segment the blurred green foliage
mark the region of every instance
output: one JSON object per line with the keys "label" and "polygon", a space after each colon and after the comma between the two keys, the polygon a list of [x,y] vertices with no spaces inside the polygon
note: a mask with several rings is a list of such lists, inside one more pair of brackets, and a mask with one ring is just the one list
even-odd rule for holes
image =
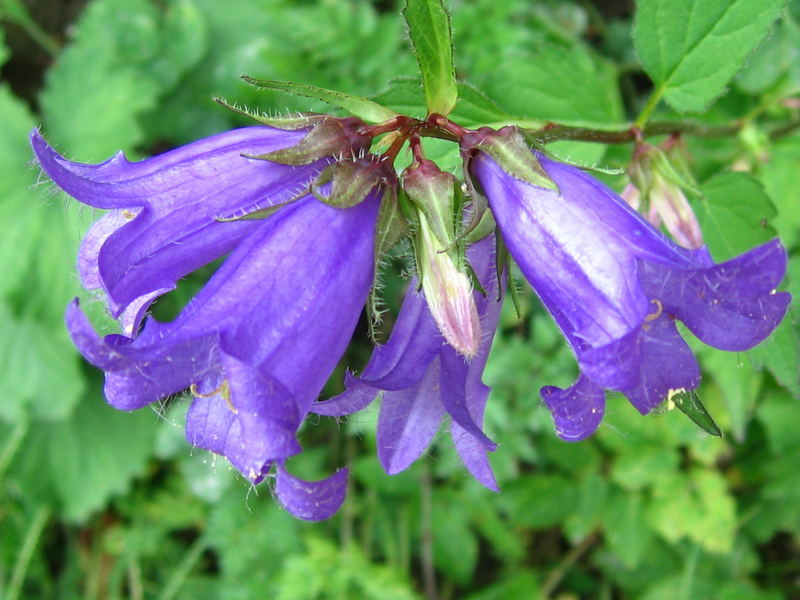
{"label": "blurred green foliage", "polygon": [[[492,458],[503,493],[483,490],[462,468],[445,434],[425,460],[394,478],[384,474],[375,458],[374,407],[342,424],[312,419],[301,434],[309,451],[297,460],[296,472],[314,477],[344,463],[352,464],[352,488],[341,514],[322,524],[299,523],[276,507],[266,486],[251,489],[225,462],[185,444],[181,428],[186,402],[181,398],[135,414],[117,413],[102,401],[102,375],[81,362],[62,327],[64,305],[80,292],[72,261],[82,233],[96,215],[53,191],[32,165],[26,134],[36,125],[69,158],[97,162],[122,149],[131,157],[145,156],[246,122],[209,100],[215,95],[268,112],[328,109],[319,102],[256,90],[238,81],[239,75],[296,81],[367,96],[412,114],[425,109],[398,7],[391,2],[315,0],[89,0],[76,22],[46,33],[35,28],[37,11],[22,19],[20,2],[0,1],[0,61],[9,75],[18,56],[10,37],[60,41],[34,97],[15,75],[0,83],[0,383],[0,599],[411,599],[435,592],[440,599],[592,598],[774,600],[800,597],[800,387],[796,312],[762,346],[748,353],[726,354],[696,345],[705,373],[699,394],[725,433],[723,439],[708,436],[676,410],[642,418],[622,397],[610,397],[605,421],[594,439],[573,445],[558,441],[537,390],[544,384],[568,385],[576,372],[572,357],[550,319],[532,295],[522,295],[520,320],[507,305],[484,379],[493,387],[486,428],[501,446]],[[703,17],[693,45],[669,44],[669,55],[658,55],[657,45],[678,35],[684,21],[654,19],[665,0],[642,0],[640,19],[599,2],[452,0],[457,75],[478,87],[463,87],[453,118],[469,126],[520,118],[606,128],[632,122],[652,91],[633,46],[669,105],[658,105],[654,119],[687,118],[671,111],[702,108],[729,88],[706,112],[687,116],[715,124],[741,119],[740,136],[688,139],[704,195],[694,201],[713,256],[723,260],[779,233],[791,254],[787,289],[800,295],[800,133],[791,127],[800,117],[800,11],[794,2],[771,27],[783,4],[774,0],[697,0]],[[630,159],[630,147],[560,141],[550,149],[576,161],[620,168]],[[190,278],[155,309],[170,315],[200,286],[208,270]],[[734,53],[714,17],[716,11],[729,11],[738,41]],[[113,331],[100,303],[88,304],[98,327]],[[428,151],[455,168],[454,150],[432,144]],[[396,309],[403,287],[389,284],[385,301]],[[369,351],[363,340],[350,354],[361,358]],[[704,83],[702,70],[688,68],[696,61],[714,76]],[[607,177],[619,189],[624,178]]]}

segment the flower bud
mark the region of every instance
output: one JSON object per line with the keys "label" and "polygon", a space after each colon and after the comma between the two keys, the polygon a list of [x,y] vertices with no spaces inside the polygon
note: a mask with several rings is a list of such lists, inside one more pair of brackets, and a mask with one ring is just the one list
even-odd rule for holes
{"label": "flower bud", "polygon": [[679,245],[691,249],[699,248],[704,244],[700,226],[683,190],[697,193],[686,165],[686,159],[683,147],[672,138],[665,145],[663,149],[647,144],[639,144],[634,153],[634,157],[628,171],[631,181],[622,196],[633,208],[641,211],[653,226],[658,227],[662,224]]}
{"label": "flower bud", "polygon": [[455,179],[451,174],[443,172],[432,162],[425,160],[409,168],[403,175],[403,187],[417,211],[418,231],[416,243],[417,264],[419,275],[430,312],[439,329],[446,340],[454,349],[467,358],[472,358],[477,354],[481,340],[480,323],[470,280],[462,266],[466,261],[463,254],[459,255],[456,226],[461,220],[454,203],[454,191]]}

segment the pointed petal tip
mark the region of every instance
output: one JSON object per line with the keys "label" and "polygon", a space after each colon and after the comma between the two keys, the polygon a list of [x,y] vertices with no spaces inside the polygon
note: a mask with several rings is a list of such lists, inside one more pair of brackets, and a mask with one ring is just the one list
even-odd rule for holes
{"label": "pointed petal tip", "polygon": [[605,406],[605,400],[603,391],[584,376],[580,376],[576,382],[568,388],[564,389],[553,386],[546,386],[540,389],[541,396],[551,413],[554,421],[556,435],[564,441],[573,442],[581,441],[592,435],[598,428],[603,418]]}
{"label": "pointed petal tip", "polygon": [[343,467],[327,478],[319,481],[307,481],[294,477],[286,471],[283,465],[279,464],[275,484],[275,494],[279,502],[289,513],[298,518],[309,521],[321,521],[329,518],[337,512],[343,503],[346,495],[348,479],[348,469]]}

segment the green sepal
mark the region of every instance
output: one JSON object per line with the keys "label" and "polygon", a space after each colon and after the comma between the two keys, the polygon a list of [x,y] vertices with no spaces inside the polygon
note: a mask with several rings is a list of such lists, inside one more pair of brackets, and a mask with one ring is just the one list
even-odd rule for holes
{"label": "green sepal", "polygon": [[508,290],[518,319],[522,319],[522,314],[521,305],[517,289],[511,273],[511,258],[499,228],[495,228],[496,252],[496,275],[498,279],[498,301],[502,301],[502,291],[503,287],[502,282],[503,273],[507,268],[508,278]]}
{"label": "green sepal", "polygon": [[237,217],[215,217],[214,220],[218,222],[233,222],[253,220],[262,220],[268,218],[284,207],[296,201],[296,198],[291,200],[265,208],[256,210]]}
{"label": "green sepal", "polygon": [[310,127],[316,124],[327,117],[327,115],[312,113],[299,113],[295,115],[280,117],[272,117],[252,111],[250,109],[231,104],[219,97],[214,97],[213,100],[228,110],[252,119],[262,124],[284,130],[297,130]]}
{"label": "green sepal", "polygon": [[408,230],[408,224],[402,213],[398,199],[398,190],[396,185],[386,186],[380,207],[375,240],[374,269],[374,281],[369,293],[366,308],[368,320],[369,335],[372,342],[377,343],[376,327],[380,325],[382,318],[379,277],[381,270],[380,266],[384,256],[405,236]]}
{"label": "green sepal", "polygon": [[[463,167],[464,179],[464,183],[467,189],[467,193],[472,203],[472,210],[469,221],[462,232],[460,237],[470,240],[469,236],[479,227],[484,220],[484,215],[491,214],[488,210],[488,200],[479,183],[472,178],[470,171],[470,164],[474,156],[474,153],[467,153],[464,159]],[[482,239],[486,235],[483,235],[472,240]]]}
{"label": "green sepal", "polygon": [[452,247],[455,237],[455,216],[456,212],[454,186],[456,182],[453,175],[439,169],[437,165],[431,161],[425,160],[411,166],[403,173],[402,186],[410,201],[425,217],[434,235],[444,248]]}
{"label": "green sepal", "polygon": [[[357,205],[364,201],[367,195],[380,183],[381,177],[380,170],[364,165],[363,161],[343,160],[328,166],[312,184],[310,190],[316,199],[328,205],[338,208],[349,208]],[[321,186],[330,182],[331,186],[330,194],[326,196],[321,191]]]}
{"label": "green sepal", "polygon": [[491,211],[485,210],[482,217],[475,227],[470,231],[466,231],[462,234],[464,242],[468,245],[475,243],[493,234],[496,229],[496,223]]}
{"label": "green sepal", "polygon": [[559,192],[557,184],[550,177],[541,165],[525,141],[518,128],[514,127],[505,127],[496,131],[489,129],[480,129],[462,140],[462,150],[471,153],[477,151],[486,152],[507,173],[515,178],[541,188]]}
{"label": "green sepal", "polygon": [[398,190],[396,186],[387,186],[380,206],[375,245],[375,255],[376,261],[380,261],[382,257],[394,247],[408,232],[408,223],[401,210],[398,195]]}
{"label": "green sepal", "polygon": [[722,432],[698,397],[697,393],[693,390],[671,390],[668,396],[667,404],[671,403],[687,416],[704,431],[714,436],[722,437]]}
{"label": "green sepal", "polygon": [[487,297],[487,292],[483,287],[481,283],[479,278],[468,260],[464,260],[464,265],[467,275],[474,289],[478,291],[483,297]]}
{"label": "green sepal", "polygon": [[363,98],[306,84],[258,79],[248,76],[241,76],[244,81],[254,86],[306,97],[322,101],[331,105],[341,108],[355,116],[372,123],[379,123],[397,117],[398,113],[373,101]]}
{"label": "green sepal", "polygon": [[323,157],[336,155],[342,151],[342,143],[343,131],[341,126],[333,119],[328,118],[319,123],[299,142],[293,146],[258,155],[242,154],[248,158],[263,160],[289,165],[304,165],[309,164]]}

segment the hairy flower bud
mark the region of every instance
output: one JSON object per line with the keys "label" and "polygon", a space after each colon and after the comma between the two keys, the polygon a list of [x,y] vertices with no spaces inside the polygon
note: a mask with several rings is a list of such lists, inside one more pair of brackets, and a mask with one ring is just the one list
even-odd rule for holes
{"label": "hairy flower bud", "polygon": [[443,172],[432,162],[425,160],[407,169],[403,176],[403,187],[418,210],[417,263],[422,286],[433,318],[447,342],[461,354],[469,358],[476,356],[480,342],[480,324],[469,277],[460,266],[465,262],[465,257],[459,257],[456,241],[457,233],[455,224],[459,221],[454,200],[454,189],[455,179],[451,174]]}
{"label": "hairy flower bud", "polygon": [[632,207],[641,211],[653,226],[658,227],[663,223],[666,229],[681,246],[691,249],[698,249],[704,244],[700,226],[683,190],[696,191],[685,163],[685,157],[679,144],[672,142],[663,149],[647,144],[640,144],[636,149],[633,160],[628,169],[631,183],[622,196]]}

